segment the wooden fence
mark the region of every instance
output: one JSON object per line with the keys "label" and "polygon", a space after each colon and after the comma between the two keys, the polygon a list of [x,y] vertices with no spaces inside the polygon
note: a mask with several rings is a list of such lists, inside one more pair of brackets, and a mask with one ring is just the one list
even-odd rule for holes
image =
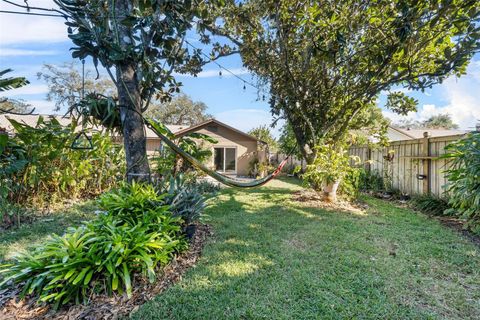
{"label": "wooden fence", "polygon": [[376,173],[390,180],[393,188],[408,194],[426,194],[430,193],[437,196],[444,196],[446,180],[444,170],[448,169],[450,165],[449,161],[438,157],[445,153],[444,149],[446,145],[462,138],[462,134],[442,137],[426,137],[419,139],[391,142],[388,147],[373,149],[366,146],[352,146],[349,151],[350,155],[358,156],[366,169]]}
{"label": "wooden fence", "polygon": [[[295,167],[300,166],[303,168],[307,167],[306,166],[306,162],[301,158],[297,158],[296,156],[290,156],[282,171],[287,173],[292,172]],[[270,154],[269,159],[272,164],[276,165],[283,161],[287,156],[286,154],[280,153],[276,152],[278,153],[274,153]]]}

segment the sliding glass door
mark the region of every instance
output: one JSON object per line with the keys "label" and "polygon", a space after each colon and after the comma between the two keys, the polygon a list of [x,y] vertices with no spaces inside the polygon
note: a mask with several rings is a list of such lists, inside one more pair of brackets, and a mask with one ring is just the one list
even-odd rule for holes
{"label": "sliding glass door", "polygon": [[236,173],[236,148],[220,147],[214,147],[214,162],[215,170],[226,173]]}

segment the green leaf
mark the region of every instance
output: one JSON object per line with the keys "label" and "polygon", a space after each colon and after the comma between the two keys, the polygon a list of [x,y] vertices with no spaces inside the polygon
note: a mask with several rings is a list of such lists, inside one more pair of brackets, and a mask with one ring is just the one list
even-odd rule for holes
{"label": "green leaf", "polygon": [[86,276],[83,283],[84,285],[88,285],[94,273],[94,270],[90,270],[88,274]]}
{"label": "green leaf", "polygon": [[84,277],[86,273],[90,268],[89,266],[82,269],[82,270],[77,276],[74,280],[73,283],[73,285],[75,285],[81,281]]}
{"label": "green leaf", "polygon": [[122,264],[123,268],[123,279],[128,297],[130,298],[132,294],[132,289],[130,275],[126,262]]}
{"label": "green leaf", "polygon": [[117,290],[118,286],[118,278],[116,274],[113,275],[112,284],[112,289],[113,291]]}

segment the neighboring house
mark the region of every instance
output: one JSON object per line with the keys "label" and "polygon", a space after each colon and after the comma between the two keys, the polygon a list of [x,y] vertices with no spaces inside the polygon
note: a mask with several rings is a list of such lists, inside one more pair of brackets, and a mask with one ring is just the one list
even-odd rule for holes
{"label": "neighboring house", "polygon": [[[221,173],[243,176],[249,175],[250,167],[250,163],[257,158],[262,162],[266,157],[266,148],[262,148],[266,143],[252,136],[215,119],[211,119],[192,126],[180,126],[166,125],[177,138],[195,132],[205,134],[217,140],[216,144],[204,143],[203,147],[211,150],[213,155],[205,164]],[[147,152],[151,153],[159,149],[161,144],[161,139],[152,131],[147,128]]]}
{"label": "neighboring house", "polygon": [[431,129],[427,128],[419,129],[405,129],[392,126],[388,126],[387,135],[389,141],[401,141],[406,140],[419,139],[424,137],[424,133],[427,132],[429,137],[440,137],[456,135],[464,134],[470,131],[467,130],[447,129]]}
{"label": "neighboring house", "polygon": [[[211,119],[196,125],[190,126],[167,125],[170,131],[177,137],[181,137],[190,133],[196,132],[205,134],[217,140],[217,144],[204,143],[203,147],[211,150],[213,155],[205,164],[209,167],[214,169],[222,173],[241,176],[247,176],[250,172],[250,163],[257,158],[262,162],[266,157],[266,148],[263,147],[266,143],[250,135],[219,121],[214,119]],[[5,128],[11,133],[13,133],[13,128],[7,118],[7,117],[32,126],[36,125],[39,115],[0,115],[0,128]],[[151,154],[160,149],[161,144],[161,140],[150,128],[145,128],[147,140],[147,153]],[[67,125],[71,122],[68,117],[41,115],[46,118],[55,117],[63,125]]]}
{"label": "neighboring house", "polygon": [[8,119],[12,119],[18,122],[26,124],[29,126],[34,127],[37,125],[38,118],[41,116],[45,119],[54,118],[59,121],[60,125],[66,126],[70,123],[70,119],[67,117],[48,115],[22,115],[4,114],[0,114],[0,127],[5,129],[11,134],[13,134],[14,129]]}

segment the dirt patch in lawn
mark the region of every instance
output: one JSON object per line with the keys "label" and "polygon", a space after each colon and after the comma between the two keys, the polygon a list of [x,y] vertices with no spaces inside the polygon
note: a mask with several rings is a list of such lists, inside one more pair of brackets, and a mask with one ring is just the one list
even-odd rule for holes
{"label": "dirt patch in lawn", "polygon": [[299,202],[306,206],[325,209],[331,211],[341,211],[357,215],[367,215],[366,209],[368,209],[368,205],[364,203],[356,202],[350,202],[340,198],[337,199],[337,202],[333,203],[326,200],[322,193],[316,192],[312,190],[301,190],[292,194],[292,201]]}
{"label": "dirt patch in lawn", "polygon": [[175,258],[161,271],[155,283],[151,284],[144,279],[136,279],[132,297],[129,299],[123,295],[106,296],[104,295],[92,296],[87,305],[74,305],[63,308],[57,311],[52,310],[47,306],[39,306],[32,297],[18,301],[17,297],[20,291],[18,288],[10,288],[0,292],[0,319],[10,320],[17,319],[40,319],[44,320],[69,319],[117,319],[130,314],[136,310],[141,305],[155,297],[173,284],[181,280],[182,276],[188,268],[194,265],[199,258],[207,238],[213,234],[210,225],[198,224],[195,234],[192,239],[188,250]]}

